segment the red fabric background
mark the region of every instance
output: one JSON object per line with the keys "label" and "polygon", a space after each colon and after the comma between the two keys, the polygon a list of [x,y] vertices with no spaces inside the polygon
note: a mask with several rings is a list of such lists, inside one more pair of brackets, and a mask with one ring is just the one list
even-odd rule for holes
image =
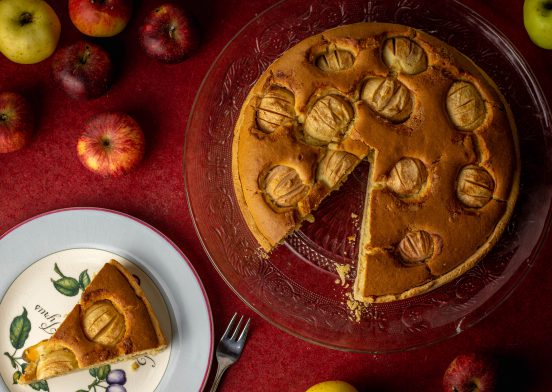
{"label": "red fabric background", "polygon": [[[388,355],[363,355],[335,351],[313,345],[286,334],[263,320],[237,298],[219,277],[203,252],[192,225],[185,198],[182,162],[185,126],[195,94],[209,66],[226,43],[247,21],[272,4],[275,0],[220,0],[184,1],[196,16],[203,32],[203,43],[198,53],[184,63],[177,65],[162,65],[146,57],[138,45],[138,28],[146,13],[161,1],[135,0],[135,12],[129,26],[117,37],[97,41],[114,52],[117,70],[116,83],[106,96],[87,102],[73,101],[55,86],[50,75],[50,59],[35,65],[16,65],[0,55],[0,91],[11,90],[23,93],[31,100],[38,117],[37,131],[30,145],[19,152],[0,155],[0,233],[37,214],[59,208],[75,206],[97,206],[123,211],[150,223],[169,236],[188,255],[203,281],[212,305],[217,340],[234,310],[252,316],[253,322],[249,340],[242,358],[226,375],[221,387],[221,391],[304,391],[311,384],[329,379],[342,379],[350,382],[362,391],[439,391],[443,372],[454,356],[464,351],[481,351],[500,356],[507,386],[524,391],[552,391],[552,379],[549,375],[550,351],[552,347],[552,301],[549,290],[552,285],[552,270],[548,265],[552,250],[550,238],[530,273],[507,301],[480,323],[456,337],[424,349]],[[77,159],[75,146],[81,124],[89,115],[106,110],[123,110],[134,116],[143,127],[147,141],[146,160],[135,170],[122,178],[106,179],[86,171]],[[522,20],[522,0],[465,0],[467,4],[493,23],[512,40],[532,67],[548,98],[552,102],[552,52],[537,48],[526,35]],[[69,21],[66,0],[49,0],[62,21],[61,45],[72,43],[83,37]]]}

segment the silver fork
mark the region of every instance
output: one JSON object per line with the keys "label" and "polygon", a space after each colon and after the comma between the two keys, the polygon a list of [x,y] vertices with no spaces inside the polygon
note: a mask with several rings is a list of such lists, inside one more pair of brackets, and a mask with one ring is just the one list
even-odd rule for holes
{"label": "silver fork", "polygon": [[243,320],[243,316],[241,316],[231,335],[231,332],[238,314],[234,313],[216,349],[216,357],[218,365],[216,375],[210,391],[213,392],[217,390],[220,381],[225,371],[239,359],[244,348],[250,324],[250,318],[248,318],[240,334],[240,326]]}

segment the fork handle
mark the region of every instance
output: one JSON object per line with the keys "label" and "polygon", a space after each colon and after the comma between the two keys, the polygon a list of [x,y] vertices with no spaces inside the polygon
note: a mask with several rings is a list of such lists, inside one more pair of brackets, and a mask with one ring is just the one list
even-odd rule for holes
{"label": "fork handle", "polygon": [[219,361],[217,368],[217,372],[216,373],[215,378],[211,387],[210,392],[215,392],[217,389],[220,381],[224,373],[228,368],[231,364],[224,361]]}

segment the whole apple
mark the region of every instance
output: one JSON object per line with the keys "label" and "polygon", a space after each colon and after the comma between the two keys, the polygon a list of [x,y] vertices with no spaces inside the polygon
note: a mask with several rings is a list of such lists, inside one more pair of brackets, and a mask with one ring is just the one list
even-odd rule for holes
{"label": "whole apple", "polygon": [[0,51],[11,61],[22,64],[32,64],[37,63],[47,58],[55,51],[59,38],[61,29],[60,22],[54,10],[44,0],[0,0]]}
{"label": "whole apple", "polygon": [[91,99],[96,98],[106,93],[111,86],[112,81],[113,69],[112,63],[107,52],[99,46],[85,41],[81,41],[63,48],[57,51],[53,57],[52,64],[52,71],[55,79],[67,94],[76,99]]}
{"label": "whole apple", "polygon": [[334,380],[330,381],[325,381],[314,385],[307,389],[306,392],[359,392],[356,388],[350,384],[346,382],[338,380]]}
{"label": "whole apple", "polygon": [[167,3],[157,7],[151,11],[144,21],[140,28],[140,39],[142,46],[147,54],[151,57],[159,61],[167,63],[177,63],[182,61],[188,57],[199,45],[199,35],[192,20],[186,11],[180,6],[171,3]]}
{"label": "whole apple", "polygon": [[457,356],[451,363],[444,374],[443,381],[443,391],[448,392],[490,392],[495,390],[496,382],[497,367],[495,361],[490,357],[474,353],[469,353]]}
{"label": "whole apple", "polygon": [[107,112],[93,116],[86,121],[83,131],[77,142],[77,150],[78,156],[83,165],[91,171],[104,176],[119,176],[133,169],[143,158],[145,147],[144,135],[138,123],[130,116],[121,112]]}
{"label": "whole apple", "polygon": [[0,92],[0,153],[6,153],[16,151],[25,146],[29,140],[31,136],[33,128],[33,115],[30,106],[23,96],[12,92]]}
{"label": "whole apple", "polygon": [[530,37],[535,44],[546,49],[552,49],[552,0],[525,0],[523,8],[524,24],[527,31]]}
{"label": "whole apple", "polygon": [[125,28],[129,21],[132,13],[132,0],[69,0],[69,14],[70,18],[79,31],[86,35],[96,37],[110,37],[119,33]]}

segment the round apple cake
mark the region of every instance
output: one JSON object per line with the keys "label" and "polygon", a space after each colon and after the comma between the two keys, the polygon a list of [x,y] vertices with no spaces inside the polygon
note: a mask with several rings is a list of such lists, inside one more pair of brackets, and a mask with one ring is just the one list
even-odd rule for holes
{"label": "round apple cake", "polygon": [[244,103],[235,127],[232,155],[232,171],[236,194],[245,221],[262,248],[269,252],[308,219],[326,196],[339,188],[362,159],[370,162],[369,184],[366,192],[354,293],[355,299],[365,302],[388,302],[417,295],[450,281],[474,266],[495,244],[509,220],[518,194],[520,166],[516,129],[509,107],[491,79],[468,58],[436,38],[407,26],[378,23],[359,23],[335,28],[301,41],[272,63],[254,85]]}

